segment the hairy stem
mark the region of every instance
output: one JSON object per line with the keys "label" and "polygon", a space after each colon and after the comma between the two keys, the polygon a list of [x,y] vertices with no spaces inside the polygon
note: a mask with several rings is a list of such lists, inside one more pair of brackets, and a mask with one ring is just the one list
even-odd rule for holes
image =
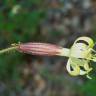
{"label": "hairy stem", "polygon": [[10,47],[5,49],[0,50],[0,54],[2,54],[10,51],[15,50],[19,47],[17,46],[12,46],[14,47]]}

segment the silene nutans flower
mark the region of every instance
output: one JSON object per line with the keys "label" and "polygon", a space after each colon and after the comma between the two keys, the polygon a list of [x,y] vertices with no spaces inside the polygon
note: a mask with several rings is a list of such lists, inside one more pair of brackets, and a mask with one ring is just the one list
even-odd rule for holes
{"label": "silene nutans flower", "polygon": [[[20,43],[13,46],[13,48],[10,48],[7,50],[11,49],[10,50],[15,48],[18,51],[22,53],[30,54],[35,55],[50,56],[63,56],[68,57],[68,61],[66,65],[66,68],[69,74],[73,76],[84,75],[85,75],[90,79],[92,78],[89,76],[89,72],[91,72],[92,68],[88,65],[90,65],[90,61],[96,62],[96,52],[93,48],[94,44],[95,45],[92,39],[88,37],[81,37],[77,38],[69,50],[69,48],[64,48],[60,46],[54,44],[44,43],[31,42],[29,43]],[[6,50],[5,51],[3,50],[2,52],[5,52]]]}
{"label": "silene nutans flower", "polygon": [[68,61],[66,65],[66,68],[69,74],[73,76],[84,75],[85,75],[89,78],[91,77],[88,75],[89,73],[92,69],[89,65],[90,61],[91,60],[95,61],[96,57],[95,54],[93,57],[92,52],[94,50],[92,50],[94,43],[92,39],[88,37],[79,37],[81,38],[77,38],[75,42],[73,44],[70,49],[61,47],[53,44],[43,43],[38,43],[32,42],[34,43],[29,43],[19,44],[18,51],[24,53],[35,55],[51,56],[57,56],[55,55],[68,57]]}

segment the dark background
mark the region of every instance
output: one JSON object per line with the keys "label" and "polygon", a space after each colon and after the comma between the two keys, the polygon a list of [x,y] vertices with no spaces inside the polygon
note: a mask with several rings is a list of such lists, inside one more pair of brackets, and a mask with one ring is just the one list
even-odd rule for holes
{"label": "dark background", "polygon": [[[95,42],[96,40],[96,0],[0,0],[0,48],[2,49],[7,47],[14,43],[23,42],[35,42],[33,41],[42,42],[46,42],[59,45],[65,47],[70,48],[76,38],[82,36],[87,36],[91,37]],[[53,57],[35,56],[31,55],[23,54],[13,51],[14,52],[10,52],[3,54],[0,55],[0,96],[95,96],[96,94],[96,63],[92,63],[93,68],[93,72],[89,75],[91,75],[93,79],[91,80],[88,79],[84,76],[71,77],[67,72],[66,67],[66,63],[68,58],[62,57]]]}

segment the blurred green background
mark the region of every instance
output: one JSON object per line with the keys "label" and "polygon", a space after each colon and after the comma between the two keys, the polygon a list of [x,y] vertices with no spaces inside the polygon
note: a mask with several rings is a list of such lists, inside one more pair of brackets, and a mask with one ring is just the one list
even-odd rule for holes
{"label": "blurred green background", "polygon": [[[59,45],[61,46],[70,48],[76,38],[82,36],[87,36],[92,37],[95,42],[96,40],[96,26],[95,28],[96,22],[96,0],[0,0],[0,48],[2,49],[7,47],[14,43],[23,42],[46,42]],[[12,51],[14,52],[9,52],[0,56],[0,96],[95,96],[96,94],[96,67],[95,63],[92,63],[93,68],[93,72],[89,75],[91,75],[93,79],[92,80],[88,80],[85,76],[83,77],[71,77],[67,72],[66,67],[66,63],[68,58],[60,57],[45,57],[22,54]]]}

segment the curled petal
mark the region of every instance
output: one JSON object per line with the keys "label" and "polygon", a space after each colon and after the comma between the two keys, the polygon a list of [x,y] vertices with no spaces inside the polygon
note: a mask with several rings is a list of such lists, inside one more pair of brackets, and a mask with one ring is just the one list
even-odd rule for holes
{"label": "curled petal", "polygon": [[[73,76],[77,76],[80,75],[80,67],[77,65],[76,65],[73,67],[71,63],[71,59],[69,59],[67,63],[66,68],[69,74]],[[72,67],[72,71],[71,69]]]}

